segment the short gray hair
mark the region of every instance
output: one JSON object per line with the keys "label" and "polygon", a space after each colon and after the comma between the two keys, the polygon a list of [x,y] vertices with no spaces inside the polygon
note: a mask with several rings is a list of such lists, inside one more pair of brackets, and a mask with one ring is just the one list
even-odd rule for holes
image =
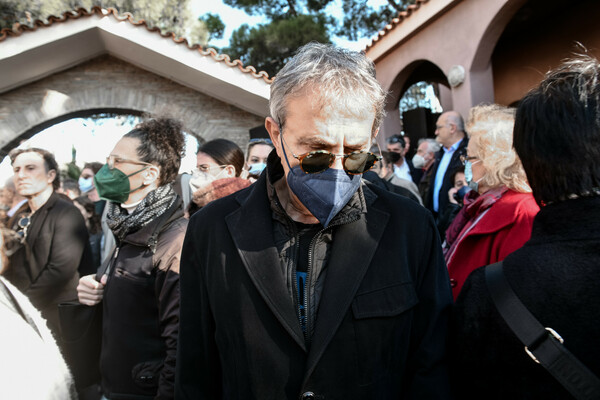
{"label": "short gray hair", "polygon": [[428,152],[435,153],[439,151],[441,147],[441,146],[435,139],[429,138],[423,138],[418,141],[418,143],[419,147],[422,143],[427,143],[428,148]]}
{"label": "short gray hair", "polygon": [[278,72],[270,89],[270,110],[271,116],[278,123],[284,124],[286,119],[287,98],[303,94],[305,89],[311,87],[324,108],[333,108],[348,111],[351,115],[362,116],[367,112],[375,111],[375,116],[372,133],[377,130],[385,114],[384,107],[386,94],[375,77],[375,67],[372,61],[367,58],[364,52],[357,52],[328,45],[312,42],[299,48],[295,56]]}

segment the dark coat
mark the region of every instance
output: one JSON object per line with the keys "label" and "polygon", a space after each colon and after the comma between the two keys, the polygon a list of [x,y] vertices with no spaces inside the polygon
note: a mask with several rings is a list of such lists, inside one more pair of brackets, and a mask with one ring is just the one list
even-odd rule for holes
{"label": "dark coat", "polygon": [[183,248],[181,266],[181,319],[177,366],[176,399],[298,399],[303,393],[312,392],[320,399],[442,399],[448,396],[445,360],[446,327],[451,300],[449,283],[434,222],[426,210],[413,202],[378,188],[364,188],[367,210],[357,221],[334,228],[330,256],[311,346],[307,348],[293,304],[287,289],[273,236],[272,210],[267,195],[266,176],[264,172],[254,185],[235,194],[209,204],[191,218]]}
{"label": "dark coat", "polygon": [[[600,282],[600,197],[564,201],[543,207],[534,220],[531,239],[520,249],[507,256],[503,263],[507,280],[523,303],[544,326],[554,328],[564,339],[566,348],[598,376],[600,375]],[[480,398],[491,399],[567,399],[571,396],[543,367],[533,361],[525,352],[523,346],[506,324],[491,301],[484,279],[484,268],[479,268],[469,276],[457,300],[453,316],[450,360],[453,385],[458,399]]]}
{"label": "dark coat", "polygon": [[27,229],[27,246],[21,246],[19,250],[10,257],[10,266],[5,275],[17,288],[29,298],[31,302],[42,314],[55,334],[59,333],[58,312],[58,303],[70,301],[78,298],[76,289],[79,279],[78,270],[89,270],[93,263],[85,220],[79,210],[69,201],[54,192],[42,207],[35,212]]}
{"label": "dark coat", "polygon": [[[438,214],[442,214],[449,203],[448,192],[454,183],[451,178],[454,171],[461,166],[460,155],[466,155],[468,143],[469,139],[465,136],[457,149],[454,153],[444,175],[443,182],[439,194],[439,205]],[[430,175],[428,188],[423,200],[426,208],[433,212],[433,195],[437,171],[442,158],[444,154],[444,148],[441,148],[435,155],[435,161],[428,173]]]}
{"label": "dark coat", "polygon": [[113,254],[113,263],[104,292],[103,305],[103,333],[100,366],[104,394],[111,399],[171,399],[174,395],[175,364],[179,321],[179,272],[180,254],[187,222],[183,215],[182,202],[178,197],[174,204],[163,214],[139,230],[127,235]]}

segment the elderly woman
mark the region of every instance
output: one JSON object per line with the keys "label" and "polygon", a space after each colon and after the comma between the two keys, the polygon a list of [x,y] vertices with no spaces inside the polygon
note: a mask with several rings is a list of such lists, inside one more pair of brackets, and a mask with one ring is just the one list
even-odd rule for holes
{"label": "elderly woman", "polygon": [[103,331],[100,367],[104,396],[108,399],[170,399],[174,397],[174,380],[177,339],[179,327],[179,256],[187,223],[180,198],[173,189],[173,182],[177,175],[184,150],[184,139],[180,122],[170,119],[152,119],[141,124],[125,135],[116,145],[94,179],[100,197],[108,201],[107,222],[116,239],[116,247],[100,283],[91,275],[81,277],[77,290],[80,303],[92,306],[102,301],[103,311]]}
{"label": "elderly woman", "polygon": [[472,190],[464,196],[464,206],[446,231],[446,241],[444,247],[454,298],[456,299],[468,275],[476,268],[502,260],[509,254],[523,245],[530,238],[533,220],[539,209],[532,195],[521,163],[512,146],[512,135],[514,123],[514,110],[497,105],[481,105],[471,109],[467,126],[470,137],[466,156],[462,157],[465,168],[465,179]]}

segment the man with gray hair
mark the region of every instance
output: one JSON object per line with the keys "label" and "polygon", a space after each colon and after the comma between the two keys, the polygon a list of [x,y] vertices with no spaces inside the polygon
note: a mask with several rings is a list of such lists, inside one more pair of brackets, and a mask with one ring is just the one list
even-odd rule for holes
{"label": "man with gray hair", "polygon": [[176,383],[176,399],[445,399],[449,394],[444,360],[448,313],[452,301],[449,282],[435,225],[430,213],[416,203],[364,182],[361,178],[381,157],[369,151],[382,118],[385,94],[375,78],[374,64],[363,54],[313,42],[301,48],[276,76],[271,88],[270,115],[264,123],[275,148],[268,157],[266,172],[249,188],[209,204],[191,218],[181,256],[181,306]]}
{"label": "man with gray hair", "polygon": [[418,186],[420,195],[423,199],[425,196],[429,185],[430,173],[435,160],[435,154],[441,149],[441,145],[434,139],[430,138],[423,138],[418,141],[418,147],[415,155],[413,156],[412,161],[414,168],[421,171],[421,176],[418,182],[416,182]]}
{"label": "man with gray hair", "polygon": [[453,186],[452,177],[453,173],[461,164],[460,156],[465,155],[468,143],[468,139],[465,132],[463,117],[457,111],[448,111],[441,114],[437,121],[435,130],[436,140],[442,147],[435,156],[435,160],[430,173],[430,182],[427,193],[423,199],[425,205],[433,214],[436,218],[443,213],[449,202],[447,192]]}

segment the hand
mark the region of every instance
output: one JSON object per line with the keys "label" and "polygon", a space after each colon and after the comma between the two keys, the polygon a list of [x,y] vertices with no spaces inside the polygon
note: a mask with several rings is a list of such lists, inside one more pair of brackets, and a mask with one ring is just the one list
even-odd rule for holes
{"label": "hand", "polygon": [[103,275],[100,282],[96,281],[95,274],[91,274],[80,278],[79,283],[77,287],[78,297],[80,303],[85,305],[92,306],[99,303],[103,298],[103,293],[104,287],[107,281],[107,275]]}
{"label": "hand", "polygon": [[458,203],[454,197],[454,193],[455,195],[458,191],[458,189],[454,187],[451,187],[448,192],[448,196],[450,203],[457,204],[459,204]]}

